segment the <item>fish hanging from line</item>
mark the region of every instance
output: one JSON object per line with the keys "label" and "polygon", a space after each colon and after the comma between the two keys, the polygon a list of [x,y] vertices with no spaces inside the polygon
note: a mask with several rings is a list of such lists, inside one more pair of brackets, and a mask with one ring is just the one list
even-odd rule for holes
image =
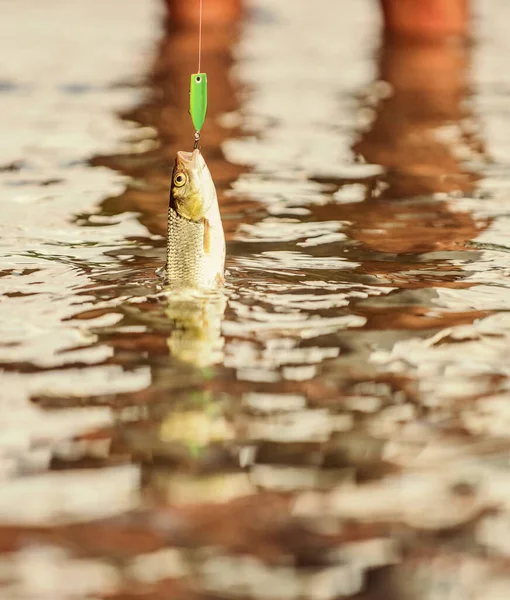
{"label": "fish hanging from line", "polygon": [[209,289],[220,287],[224,280],[225,246],[224,234],[215,187],[209,170],[198,148],[192,152],[178,151],[172,175],[168,214],[167,259],[165,269],[167,284],[173,287],[187,287]]}

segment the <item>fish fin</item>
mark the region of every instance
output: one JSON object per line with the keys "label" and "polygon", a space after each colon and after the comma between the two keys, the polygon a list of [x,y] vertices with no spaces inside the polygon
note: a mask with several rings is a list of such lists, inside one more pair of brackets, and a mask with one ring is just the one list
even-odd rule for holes
{"label": "fish fin", "polygon": [[209,255],[210,251],[211,242],[210,237],[210,224],[208,219],[204,217],[204,226],[203,245],[204,253]]}

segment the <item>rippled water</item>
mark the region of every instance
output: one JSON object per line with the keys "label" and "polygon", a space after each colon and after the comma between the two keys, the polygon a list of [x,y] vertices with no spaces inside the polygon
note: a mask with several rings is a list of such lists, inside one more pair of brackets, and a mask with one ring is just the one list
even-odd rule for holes
{"label": "rippled water", "polygon": [[164,33],[158,2],[86,3],[23,0],[10,6],[1,19],[2,71],[0,82],[1,297],[0,302],[0,583],[3,599],[148,598],[293,598],[504,599],[509,598],[510,457],[509,174],[508,6],[504,1],[478,2],[473,45],[406,45],[382,40],[372,2],[253,0],[242,24],[204,34],[204,62],[210,81],[210,111],[201,146],[217,185],[228,245],[228,277],[224,294],[184,296],[165,293],[155,272],[164,262],[169,175],[176,150],[189,148],[192,137],[187,111],[189,74],[196,68],[196,32]]}

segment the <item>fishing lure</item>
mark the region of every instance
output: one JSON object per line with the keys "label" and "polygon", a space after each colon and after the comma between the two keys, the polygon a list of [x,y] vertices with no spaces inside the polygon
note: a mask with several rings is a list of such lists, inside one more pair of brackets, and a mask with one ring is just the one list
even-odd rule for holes
{"label": "fishing lure", "polygon": [[195,147],[196,149],[200,136],[200,132],[203,126],[205,120],[207,109],[207,74],[198,72],[191,75],[190,82],[190,113],[195,130]]}

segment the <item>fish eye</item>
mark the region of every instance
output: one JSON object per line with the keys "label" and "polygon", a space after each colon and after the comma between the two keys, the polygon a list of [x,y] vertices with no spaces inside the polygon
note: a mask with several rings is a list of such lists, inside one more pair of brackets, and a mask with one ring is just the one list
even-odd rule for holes
{"label": "fish eye", "polygon": [[185,174],[183,173],[177,173],[174,177],[174,184],[176,187],[180,187],[184,185],[187,179]]}

